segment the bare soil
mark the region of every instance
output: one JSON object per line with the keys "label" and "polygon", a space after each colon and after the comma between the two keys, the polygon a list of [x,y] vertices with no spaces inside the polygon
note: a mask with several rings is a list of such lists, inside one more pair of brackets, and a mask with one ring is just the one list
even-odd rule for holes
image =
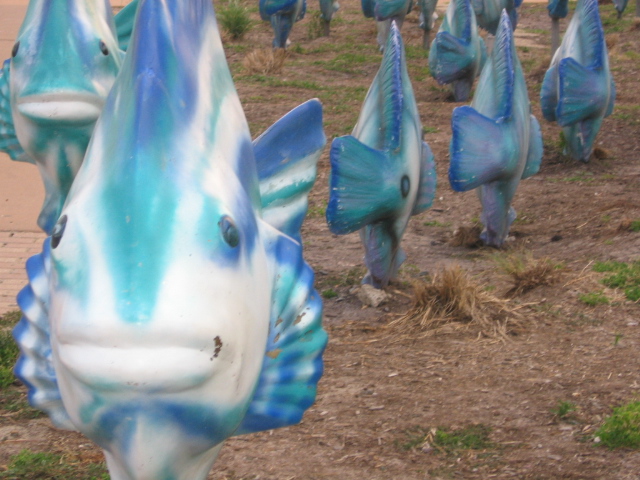
{"label": "bare soil", "polygon": [[[591,271],[592,262],[608,260],[629,261],[640,258],[640,234],[624,228],[630,219],[640,219],[640,91],[640,30],[631,22],[632,4],[618,25],[612,5],[602,5],[617,96],[615,113],[604,121],[597,143],[599,155],[586,165],[562,156],[558,126],[542,120],[539,104],[540,84],[550,60],[550,21],[544,5],[524,3],[517,32],[518,51],[527,79],[533,113],[540,119],[546,148],[541,173],[521,183],[514,205],[519,214],[504,252],[485,248],[452,247],[449,243],[457,227],[470,227],[481,212],[475,193],[457,194],[449,188],[447,178],[451,112],[455,106],[446,87],[439,86],[429,75],[415,10],[402,27],[409,67],[426,138],[436,157],[439,188],[432,208],[411,220],[402,244],[408,258],[398,280],[387,289],[391,300],[377,308],[364,307],[355,294],[364,270],[358,235],[338,237],[329,233],[323,216],[328,196],[328,147],[323,154],[303,233],[306,259],[315,270],[318,291],[338,294],[325,300],[324,321],[330,336],[317,401],[298,426],[229,439],[211,473],[209,479],[372,479],[640,479],[640,451],[606,449],[594,443],[594,433],[614,407],[638,398],[640,386],[640,307],[598,283],[602,275]],[[308,37],[317,4],[309,4],[307,18],[293,27],[292,44],[282,72],[272,76],[250,76],[242,69],[242,59],[251,49],[271,45],[270,25],[258,21],[255,5],[251,5],[256,24],[242,41],[227,41],[228,56],[254,137],[283,114],[314,95],[324,102],[327,139],[349,133],[357,118],[361,103],[379,64],[374,22],[363,18],[357,0],[343,0],[328,37]],[[457,263],[499,298],[514,286],[495,258],[526,251],[537,258],[547,257],[564,266],[556,284],[533,289],[509,300],[521,317],[506,339],[483,336],[474,327],[454,328],[432,335],[410,335],[386,326],[413,305],[410,282]],[[62,453],[68,462],[95,461],[101,453],[82,436],[56,431],[45,418],[29,419],[6,413],[0,416],[0,466],[21,449]],[[446,452],[420,440],[433,428],[454,429],[480,424],[489,430],[489,443],[482,448]],[[613,303],[591,307],[580,301],[578,295],[603,290]],[[578,410],[564,420],[551,413],[560,401],[573,403]]]}

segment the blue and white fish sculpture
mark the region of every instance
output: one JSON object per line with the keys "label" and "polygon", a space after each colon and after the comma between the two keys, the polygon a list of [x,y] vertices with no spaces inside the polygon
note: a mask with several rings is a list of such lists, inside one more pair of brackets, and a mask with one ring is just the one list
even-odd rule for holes
{"label": "blue and white fish sculpture", "polygon": [[118,49],[110,3],[106,0],[31,0],[12,52],[12,58],[4,62],[0,75],[0,150],[7,152],[13,159],[35,163],[39,169],[45,188],[46,196],[37,224],[49,235],[57,220],[74,177],[82,161],[96,121],[121,65],[123,53]]}
{"label": "blue and white fish sculpture", "polygon": [[320,11],[323,22],[324,28],[324,35],[329,37],[330,31],[330,23],[332,19],[333,15],[339,8],[339,3],[335,0],[319,0]]}
{"label": "blue and white fish sculpture", "polygon": [[418,0],[418,4],[420,9],[419,20],[419,26],[423,31],[423,48],[428,49],[430,44],[430,35],[435,23],[435,11],[437,4],[437,0]]}
{"label": "blue and white fish sculpture", "polygon": [[541,105],[544,118],[550,121],[556,121],[563,129],[567,151],[573,158],[588,163],[593,151],[595,138],[605,117],[612,113],[614,106],[616,89],[609,67],[608,53],[599,14],[597,0],[579,0],[562,42],[555,54],[543,81],[541,91]]}
{"label": "blue and white fish sculpture", "polygon": [[521,5],[523,0],[471,0],[476,17],[478,26],[486,30],[495,36],[499,25],[502,11],[506,10],[510,18],[511,27],[515,30],[518,17],[517,10]]}
{"label": "blue and white fish sculpture", "polygon": [[507,12],[503,10],[494,48],[482,72],[471,105],[454,109],[452,119],[453,136],[450,145],[450,160],[449,179],[454,191],[467,191],[477,188],[483,209],[481,217],[484,228],[480,238],[488,246],[501,247],[506,239],[511,225],[517,215],[511,203],[521,179],[529,178],[539,170],[543,152],[542,140],[539,123],[530,112],[530,104],[522,69],[515,50],[512,30]]}
{"label": "blue and white fish sculpture", "polygon": [[273,48],[286,48],[288,45],[288,38],[294,23],[302,19],[306,12],[306,0],[259,0],[259,11],[262,19],[270,22],[274,31],[274,39],[272,43]]}
{"label": "blue and white fish sculpture", "polygon": [[[282,229],[298,235],[301,214],[324,140],[320,102],[312,100],[292,111],[252,144],[248,127],[227,65],[210,0],[141,0],[125,62],[100,116],[86,156],[53,233],[41,254],[29,261],[30,284],[19,298],[24,317],[13,332],[23,352],[14,371],[30,388],[30,398],[59,396],[58,419],[85,434],[104,449],[112,480],[204,480],[226,437],[294,424],[314,401],[327,336],[321,325],[322,303],[313,286],[313,272],[303,259],[301,244],[268,223],[267,210]],[[48,374],[49,383],[39,383]]]}
{"label": "blue and white fish sculpture", "polygon": [[422,212],[431,206],[435,193],[436,179],[434,158],[430,148],[422,139],[422,129],[413,91],[406,67],[402,38],[396,24],[392,22],[390,34],[385,48],[381,66],[368,92],[352,135],[337,138],[333,141],[330,154],[331,169],[330,182],[330,197],[326,213],[327,222],[332,232],[341,235],[359,230],[365,249],[365,261],[368,272],[363,282],[379,288],[386,286],[406,257],[400,246],[401,238],[411,216]]}
{"label": "blue and white fish sculpture", "polygon": [[487,54],[484,40],[479,36],[475,15],[469,0],[452,0],[449,4],[443,21],[430,49],[429,56],[429,67],[431,75],[441,84],[451,84],[455,101],[464,101],[468,100],[475,77],[479,75],[486,60]]}
{"label": "blue and white fish sculpture", "polygon": [[398,29],[401,29],[405,17],[410,11],[413,5],[412,0],[361,0],[361,4],[364,16],[368,18],[375,18],[377,23],[377,41],[381,51],[386,45],[390,29],[391,23],[395,22]]}

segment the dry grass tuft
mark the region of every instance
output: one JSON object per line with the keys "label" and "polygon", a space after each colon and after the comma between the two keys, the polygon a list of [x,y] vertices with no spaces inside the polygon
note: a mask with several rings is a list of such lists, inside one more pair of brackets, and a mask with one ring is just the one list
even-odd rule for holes
{"label": "dry grass tuft", "polygon": [[480,239],[480,235],[482,230],[482,226],[478,224],[474,224],[473,226],[461,226],[455,230],[449,244],[454,247],[458,247],[461,246],[469,248],[477,248],[483,245]]}
{"label": "dry grass tuft", "polygon": [[475,326],[479,329],[479,336],[491,338],[506,339],[510,325],[515,323],[516,311],[508,306],[508,300],[499,299],[489,293],[457,265],[438,272],[429,282],[419,281],[413,283],[414,291],[414,305],[406,314],[389,323],[387,328],[392,329],[399,333],[410,334],[422,333],[422,337]]}
{"label": "dry grass tuft", "polygon": [[606,35],[605,39],[607,48],[610,54],[612,51],[620,42],[620,35],[616,33],[614,33]]}
{"label": "dry grass tuft", "polygon": [[640,29],[640,17],[634,17],[630,29],[631,31]]}
{"label": "dry grass tuft", "polygon": [[507,292],[507,296],[516,296],[534,289],[539,286],[546,285],[550,285],[558,281],[561,275],[562,265],[552,261],[549,257],[538,258],[534,258],[531,252],[524,253],[521,252],[504,255],[497,255],[494,257],[499,266],[504,272],[512,277],[513,283],[513,287]]}
{"label": "dry grass tuft", "polygon": [[243,65],[249,74],[261,74],[265,75],[270,74],[276,74],[281,72],[283,68],[286,55],[286,51],[283,49],[256,49],[249,53],[243,60]]}
{"label": "dry grass tuft", "polygon": [[593,151],[593,154],[595,158],[599,160],[603,160],[608,158],[611,156],[610,155],[609,151],[603,148],[599,147],[595,147]]}

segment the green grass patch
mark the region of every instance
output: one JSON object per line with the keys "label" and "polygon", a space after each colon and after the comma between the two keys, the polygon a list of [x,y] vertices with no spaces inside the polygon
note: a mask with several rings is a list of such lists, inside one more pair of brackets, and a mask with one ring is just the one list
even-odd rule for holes
{"label": "green grass patch", "polygon": [[551,409],[551,413],[557,418],[561,420],[568,420],[577,409],[576,405],[574,403],[566,401],[559,401],[555,407]]}
{"label": "green grass patch", "polygon": [[610,449],[621,448],[631,448],[636,449],[640,448],[640,402],[636,401],[614,409],[612,415],[606,419],[603,425],[595,432],[595,436],[600,438],[600,444]]}
{"label": "green grass patch", "polygon": [[452,226],[450,222],[443,223],[435,220],[431,221],[427,221],[423,222],[423,225],[429,227],[447,227]]}
{"label": "green grass patch", "polygon": [[14,311],[8,312],[1,316],[0,317],[0,327],[13,327],[19,321],[21,317],[21,313],[18,309]]}
{"label": "green grass patch", "polygon": [[63,463],[61,455],[50,453],[37,453],[27,450],[23,450],[18,454],[11,457],[6,470],[0,473],[0,479],[5,479],[9,480],[18,479],[50,479],[55,480],[59,479],[88,480],[109,480],[109,476],[105,464],[88,463],[68,465]]}
{"label": "green grass patch", "polygon": [[626,298],[634,302],[640,300],[640,259],[630,263],[612,261],[604,262],[596,262],[593,267],[594,272],[610,273],[602,279],[601,283],[610,288],[616,288],[624,291]]}
{"label": "green grass patch", "polygon": [[11,334],[10,330],[0,331],[0,390],[7,388],[16,381],[12,371],[19,354],[19,350]]}
{"label": "green grass patch", "polygon": [[423,126],[422,131],[423,129],[423,134],[431,133],[435,133],[439,132],[439,129],[436,127],[431,127]]}
{"label": "green grass patch", "polygon": [[578,298],[582,302],[589,306],[594,306],[606,304],[609,304],[610,302],[607,296],[601,291],[597,292],[592,292],[584,294],[580,294]]}
{"label": "green grass patch", "polygon": [[428,443],[437,450],[448,455],[457,455],[461,452],[467,450],[481,450],[493,448],[496,446],[488,440],[491,428],[482,424],[471,425],[457,429],[449,429],[444,427],[440,427],[436,429],[426,430],[419,426],[409,429],[405,432],[406,440],[402,442],[396,442],[397,446],[403,450],[412,450]]}
{"label": "green grass patch", "polygon": [[248,32],[252,25],[248,10],[236,0],[231,0],[217,7],[216,15],[217,19],[223,30],[227,32],[233,39],[240,39]]}
{"label": "green grass patch", "polygon": [[334,290],[330,288],[323,291],[322,290],[322,294],[323,298],[328,299],[334,298],[338,296],[338,293]]}

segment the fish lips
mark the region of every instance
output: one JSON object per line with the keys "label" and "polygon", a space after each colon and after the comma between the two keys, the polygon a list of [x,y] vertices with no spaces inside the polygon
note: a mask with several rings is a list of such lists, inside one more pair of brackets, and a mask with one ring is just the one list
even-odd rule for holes
{"label": "fish lips", "polygon": [[36,94],[17,98],[16,105],[17,111],[23,116],[36,123],[60,123],[74,125],[94,124],[100,114],[105,103],[104,99],[97,95],[88,93],[68,92]]}

